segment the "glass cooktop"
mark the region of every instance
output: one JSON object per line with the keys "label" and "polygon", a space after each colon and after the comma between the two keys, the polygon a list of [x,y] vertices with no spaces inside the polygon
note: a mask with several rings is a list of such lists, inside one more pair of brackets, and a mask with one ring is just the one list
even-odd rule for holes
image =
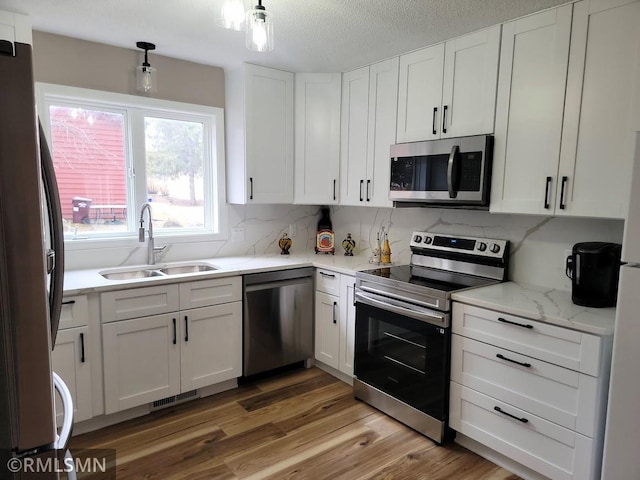
{"label": "glass cooktop", "polygon": [[407,265],[400,266],[382,267],[358,272],[359,276],[370,275],[376,277],[383,278],[402,283],[407,283],[428,288],[435,289],[445,292],[451,292],[465,288],[490,284],[496,282],[494,280],[451,272],[431,269],[423,267]]}

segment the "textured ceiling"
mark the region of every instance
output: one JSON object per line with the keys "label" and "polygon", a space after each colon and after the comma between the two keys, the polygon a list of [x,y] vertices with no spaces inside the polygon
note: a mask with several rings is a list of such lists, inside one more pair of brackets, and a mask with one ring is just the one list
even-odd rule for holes
{"label": "textured ceiling", "polygon": [[[29,14],[34,29],[134,49],[136,41],[149,41],[157,44],[156,54],[229,68],[244,61],[297,72],[343,72],[507,20],[563,3],[568,0],[263,0],[263,4],[274,16],[275,50],[267,53],[250,52],[244,48],[244,32],[229,31],[216,26],[214,20],[222,0],[0,0],[0,9]],[[245,0],[247,8],[257,2]]]}

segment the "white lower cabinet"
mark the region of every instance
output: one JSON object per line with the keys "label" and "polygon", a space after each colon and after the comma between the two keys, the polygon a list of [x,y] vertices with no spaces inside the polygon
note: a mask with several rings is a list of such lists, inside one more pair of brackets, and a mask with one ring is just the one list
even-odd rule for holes
{"label": "white lower cabinet", "polygon": [[225,304],[182,312],[182,324],[183,328],[181,340],[181,388],[183,392],[203,387],[241,376],[242,372],[242,351],[239,347],[242,343],[242,302],[233,302]]}
{"label": "white lower cabinet", "polygon": [[607,367],[609,362],[608,343],[599,337],[520,317],[455,302],[453,306],[452,325],[450,412],[450,427],[550,479],[584,480],[600,478],[603,433],[608,385]]}
{"label": "white lower cabinet", "polygon": [[[208,303],[211,305],[118,321],[108,317],[102,319],[105,398],[105,413],[109,414],[239,377],[242,373],[242,310],[240,277],[227,278],[184,283],[179,286],[179,300],[169,304],[183,307]],[[137,304],[144,305],[148,303],[142,292],[135,293],[129,290],[103,294],[101,311],[118,315],[118,309],[104,303],[134,298]],[[153,287],[148,293],[153,298],[164,297],[159,289],[178,290],[176,285]]]}
{"label": "white lower cabinet", "polygon": [[[89,326],[83,326],[58,331],[55,347],[52,353],[52,361],[53,369],[63,380],[69,389],[73,400],[74,410],[74,423],[90,419],[92,415],[91,363],[90,365]],[[60,400],[56,394],[56,420],[58,425],[62,425],[63,415]]]}
{"label": "white lower cabinet", "polygon": [[105,413],[110,414],[180,393],[180,346],[178,342],[178,319],[176,314],[163,314],[106,324],[102,326],[104,365],[105,400]]}
{"label": "white lower cabinet", "polygon": [[[92,402],[91,365],[91,355],[92,351],[90,338],[88,299],[85,295],[63,297],[59,326],[54,347],[51,355],[53,371],[61,377],[69,389],[73,400],[74,410],[74,422],[78,422],[93,418]],[[55,398],[57,424],[62,425],[63,416],[61,400],[57,394]]]}
{"label": "white lower cabinet", "polygon": [[[355,279],[351,276],[321,269],[317,269],[316,279],[321,278],[330,280],[324,283],[316,283],[315,306],[315,359],[320,362],[351,377],[353,376],[354,343],[355,329],[355,312],[354,297]],[[335,287],[339,287],[339,291],[335,292]]]}

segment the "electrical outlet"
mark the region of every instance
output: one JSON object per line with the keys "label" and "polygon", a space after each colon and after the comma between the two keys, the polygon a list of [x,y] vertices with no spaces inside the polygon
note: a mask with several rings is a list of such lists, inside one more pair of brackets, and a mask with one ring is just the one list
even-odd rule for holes
{"label": "electrical outlet", "polygon": [[232,227],[231,237],[231,241],[235,243],[237,242],[241,242],[245,241],[245,229],[242,227],[234,227],[233,229]]}
{"label": "electrical outlet", "polygon": [[289,237],[292,238],[296,236],[296,224],[289,224]]}

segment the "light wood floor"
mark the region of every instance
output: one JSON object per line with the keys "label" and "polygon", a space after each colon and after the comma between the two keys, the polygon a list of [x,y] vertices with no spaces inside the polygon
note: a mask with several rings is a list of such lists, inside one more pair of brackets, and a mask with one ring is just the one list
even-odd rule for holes
{"label": "light wood floor", "polygon": [[353,398],[351,387],[316,368],[288,373],[243,386],[228,392],[158,411],[146,416],[73,438],[71,448],[116,448],[118,480],[139,479],[299,479],[322,480],[393,479],[518,480],[516,476],[455,444],[438,447],[430,440],[363,403]]}

